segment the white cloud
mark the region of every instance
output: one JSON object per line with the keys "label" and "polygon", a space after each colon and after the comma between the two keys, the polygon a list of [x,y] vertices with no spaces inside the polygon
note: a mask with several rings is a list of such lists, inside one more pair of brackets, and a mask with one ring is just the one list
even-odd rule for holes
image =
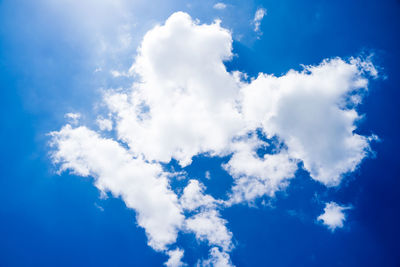
{"label": "white cloud", "polygon": [[184,256],[184,251],[178,248],[177,249],[168,251],[167,254],[169,257],[168,261],[164,264],[168,267],[177,267],[186,266],[186,264],[182,262],[183,254]]}
{"label": "white cloud", "polygon": [[209,245],[220,246],[224,251],[228,251],[232,249],[233,245],[231,241],[232,237],[232,233],[226,228],[227,221],[221,218],[219,212],[213,209],[203,211],[193,216],[188,218],[185,222],[186,229],[194,233],[197,239],[207,241]]}
{"label": "white cloud", "polygon": [[116,70],[111,70],[110,72],[113,77],[116,78],[123,76],[128,76],[127,74]]}
{"label": "white cloud", "polygon": [[328,186],[336,186],[340,183],[343,174],[354,171],[369,150],[368,138],[355,133],[356,123],[360,117],[355,109],[359,101],[354,102],[354,98],[359,100],[367,87],[368,81],[363,75],[364,70],[360,59],[353,59],[349,62],[338,58],[330,60],[326,60],[317,66],[306,66],[304,70],[300,72],[292,70],[279,78],[272,75],[261,74],[250,84],[242,88],[243,106],[243,112],[246,119],[256,127],[260,127],[268,137],[279,136],[288,147],[289,156],[303,161],[305,169],[309,171],[312,178]]}
{"label": "white cloud", "polygon": [[[116,91],[108,90],[103,98],[111,114],[109,121],[99,117],[98,123],[100,130],[110,130],[114,127],[116,135],[113,139],[102,138],[99,134],[85,127],[74,128],[69,125],[64,126],[60,131],[52,133],[54,150],[52,156],[54,162],[60,164],[60,171],[69,170],[79,175],[94,177],[96,186],[101,190],[122,198],[128,207],[136,211],[138,225],[145,229],[150,246],[169,255],[171,259],[165,264],[180,264],[184,250],[167,250],[176,240],[178,231],[192,232],[198,240],[207,242],[211,246],[210,259],[202,261],[202,265],[231,266],[228,252],[233,248],[232,235],[219,211],[226,204],[230,205],[244,201],[249,202],[265,195],[273,197],[276,191],[284,189],[296,172],[298,162],[302,163],[313,179],[327,186],[339,186],[344,174],[354,171],[369,151],[369,143],[373,138],[365,137],[355,133],[357,121],[360,117],[356,110],[368,85],[366,75],[378,76],[371,61],[354,58],[347,61],[338,58],[324,61],[316,66],[306,66],[303,71],[291,71],[279,77],[260,73],[258,77],[248,82],[241,80],[246,74],[226,71],[224,61],[232,59],[232,37],[229,31],[221,27],[218,21],[208,25],[200,24],[185,13],[177,12],[170,16],[164,24],[155,27],[145,34],[129,74],[136,77],[132,88]],[[181,197],[171,190],[168,179],[185,173],[170,173],[162,169],[161,165],[175,158],[182,167],[191,164],[192,157],[200,154],[206,156],[232,156],[223,167],[234,179],[229,201],[224,202],[204,193],[206,187],[195,180],[190,180]],[[272,152],[259,157],[257,150],[265,148],[266,144],[258,135],[258,130],[268,139],[276,138],[283,146],[267,148]],[[265,10],[256,15],[254,22],[259,22],[265,14]],[[321,217],[321,221],[332,222],[329,217]]]}
{"label": "white cloud", "polygon": [[221,10],[225,9],[227,7],[226,4],[225,4],[221,2],[217,3],[213,6],[214,9]]}
{"label": "white cloud", "polygon": [[253,21],[254,27],[254,31],[256,32],[260,32],[260,28],[261,22],[264,17],[267,13],[267,10],[264,8],[258,8],[255,13]]}
{"label": "white cloud", "polygon": [[105,192],[109,191],[116,197],[121,197],[127,206],[135,210],[137,214],[136,218],[139,225],[145,229],[151,247],[157,250],[165,250],[166,246],[176,241],[177,233],[183,222],[184,218],[181,212],[176,195],[170,190],[168,182],[159,164],[149,163],[140,158],[134,158],[118,143],[113,140],[102,138],[96,133],[84,127],[73,128],[69,125],[65,125],[60,131],[51,133],[53,137],[53,145],[55,149],[52,155],[53,162],[61,165],[61,171],[69,170],[78,175],[94,177],[96,187]]}
{"label": "white cloud", "polygon": [[367,86],[367,79],[363,76],[366,71],[371,71],[373,66],[370,62],[352,58],[349,63],[339,58],[323,61],[319,66],[306,66],[302,72],[291,71],[280,77],[262,74],[250,83],[240,82],[238,73],[230,73],[226,71],[223,61],[232,57],[232,36],[217,23],[210,25],[198,25],[185,13],[179,12],[172,15],[164,25],[155,27],[145,35],[137,57],[131,71],[139,75],[141,82],[136,84],[130,93],[110,93],[105,98],[111,111],[117,115],[116,128],[120,139],[128,144],[134,154],[144,155],[145,159],[166,162],[175,157],[183,167],[190,164],[193,156],[202,153],[221,156],[233,152],[232,139],[260,127],[268,137],[277,136],[288,146],[287,160],[302,160],[306,169],[310,172],[312,178],[329,186],[334,186],[340,183],[342,174],[353,171],[367,154],[369,147],[368,138],[354,133],[356,121],[360,118],[355,109],[360,101],[363,91]]}
{"label": "white cloud", "polygon": [[324,213],[317,217],[318,220],[323,222],[323,224],[327,226],[332,232],[337,228],[342,228],[343,224],[346,219],[346,217],[343,211],[344,211],[351,208],[345,206],[341,206],[334,202],[328,202],[330,203],[326,203],[326,205],[324,209]]}
{"label": "white cloud", "polygon": [[79,113],[68,113],[64,115],[64,119],[65,117],[71,125],[72,124],[76,125],[79,121],[80,117],[81,119],[81,114]]}
{"label": "white cloud", "polygon": [[166,21],[165,25],[155,27],[146,34],[139,49],[139,53],[131,70],[134,74],[139,75],[141,82],[135,84],[135,89],[128,93],[118,93],[107,95],[106,100],[109,107],[117,116],[116,129],[120,139],[127,143],[134,153],[142,153],[147,160],[154,160],[164,162],[169,162],[171,158],[177,159],[182,166],[190,165],[192,156],[202,153],[210,153],[216,155],[225,153],[231,139],[244,126],[235,102],[239,91],[237,79],[234,75],[226,71],[223,61],[232,58],[232,40],[230,32],[220,27],[219,22],[209,25],[198,25],[185,13],[179,12],[174,14]]}
{"label": "white cloud", "polygon": [[234,150],[235,151],[231,158],[223,167],[235,178],[235,183],[232,189],[232,193],[231,198],[227,204],[239,203],[243,201],[251,201],[264,195],[274,196],[275,192],[288,186],[288,179],[294,177],[294,174],[297,169],[297,161],[290,158],[289,154],[285,150],[275,154],[266,154],[260,158],[256,153],[256,149],[266,145],[254,138],[245,139],[233,144]]}
{"label": "white cloud", "polygon": [[113,126],[111,125],[113,125],[112,120],[104,118],[100,116],[99,116],[96,121],[98,126],[100,130],[105,131],[111,131]]}
{"label": "white cloud", "polygon": [[205,188],[203,184],[196,180],[190,180],[187,186],[186,186],[180,199],[180,201],[182,208],[191,211],[195,210],[201,207],[212,208],[216,207],[216,202],[217,202],[213,197],[209,195],[205,195],[204,192]]}
{"label": "white cloud", "polygon": [[220,214],[217,209],[217,205],[221,203],[221,201],[215,200],[212,196],[204,194],[205,186],[196,180],[190,180],[188,185],[185,187],[184,192],[180,199],[181,205],[183,209],[191,211],[197,210],[199,212],[185,220],[185,229],[190,232],[193,232],[198,240],[206,241],[211,245],[221,247],[224,251],[228,251],[232,249],[233,245],[231,241],[232,237],[232,233],[227,229],[226,225],[227,221],[221,218]]}
{"label": "white cloud", "polygon": [[234,266],[231,261],[228,253],[221,251],[218,248],[214,247],[210,249],[210,255],[208,259],[206,260],[200,261],[197,265],[197,266],[206,267],[232,267]]}

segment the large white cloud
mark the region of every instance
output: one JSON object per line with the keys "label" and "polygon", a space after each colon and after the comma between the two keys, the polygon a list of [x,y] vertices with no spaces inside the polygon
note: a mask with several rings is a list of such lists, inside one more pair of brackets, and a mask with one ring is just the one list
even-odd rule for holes
{"label": "large white cloud", "polygon": [[292,70],[280,77],[263,74],[242,89],[243,105],[243,113],[247,120],[256,126],[261,127],[267,136],[278,136],[288,147],[289,155],[293,158],[303,160],[305,169],[309,171],[312,178],[328,186],[334,186],[339,184],[343,174],[353,171],[366,155],[369,149],[368,138],[355,133],[356,125],[355,124],[360,117],[355,109],[356,105],[360,103],[361,95],[367,87],[368,81],[363,75],[366,70],[376,75],[373,66],[359,59],[352,59],[348,62],[338,58],[330,60],[326,60],[317,66],[306,66],[303,71],[299,72]]}
{"label": "large white cloud", "polygon": [[[95,177],[95,186],[122,198],[128,207],[136,211],[138,224],[146,230],[150,246],[169,255],[168,266],[182,265],[183,249],[169,250],[176,241],[179,231],[193,233],[196,238],[211,245],[210,258],[203,261],[202,265],[213,265],[230,266],[229,251],[233,248],[232,235],[220,213],[220,209],[239,202],[250,202],[261,196],[274,196],[275,192],[286,188],[301,162],[312,178],[328,186],[339,185],[344,174],[354,171],[369,151],[369,139],[356,133],[356,123],[360,117],[356,110],[368,83],[366,75],[377,76],[376,70],[368,60],[354,59],[347,61],[338,58],[324,61],[316,66],[306,66],[303,71],[291,71],[279,77],[272,75],[262,74],[248,82],[241,80],[245,73],[227,71],[223,62],[232,58],[232,37],[229,31],[221,27],[218,21],[209,25],[200,24],[184,12],[172,14],[163,25],[156,26],[145,35],[129,73],[136,80],[131,88],[106,91],[104,101],[111,113],[109,119],[99,118],[99,127],[104,130],[115,130],[116,137],[107,139],[85,127],[74,128],[68,124],[57,132],[52,132],[54,149],[52,156],[55,163],[60,164],[61,170],[70,170],[79,175]],[[190,180],[180,196],[170,188],[169,181],[170,174],[160,166],[175,158],[183,167],[191,164],[192,158],[200,154],[204,156],[232,156],[223,167],[235,180],[227,201],[217,200],[206,194],[204,186],[195,180]],[[266,148],[263,138],[278,140],[278,147],[271,143],[267,153],[261,156],[257,150]]]}
{"label": "large white cloud", "polygon": [[182,225],[184,217],[178,204],[177,196],[170,190],[167,178],[159,164],[146,162],[140,158],[133,158],[120,144],[113,140],[102,138],[96,133],[84,127],[73,128],[68,124],[59,131],[52,133],[55,150],[52,156],[54,162],[61,165],[61,170],[69,170],[78,175],[95,177],[95,186],[104,192],[110,191],[115,197],[121,197],[127,206],[137,211],[137,223],[146,230],[150,246],[157,250],[165,250],[167,245],[175,242],[178,229]]}
{"label": "large white cloud", "polygon": [[216,154],[224,153],[232,137],[243,128],[241,117],[235,105],[239,88],[234,75],[226,71],[223,61],[229,59],[232,55],[232,41],[230,33],[217,23],[209,25],[198,25],[185,13],[179,12],[174,14],[166,21],[165,25],[158,26],[147,33],[139,49],[137,58],[131,70],[141,81],[135,84],[135,89],[125,94],[112,94],[106,97],[110,108],[118,116],[116,128],[121,139],[128,143],[134,152],[143,154],[147,159],[168,162],[173,158],[177,159],[182,166],[190,164],[192,156],[205,152]]}
{"label": "large white cloud", "polygon": [[172,15],[164,25],[156,27],[146,34],[141,45],[134,65],[131,70],[140,80],[129,93],[111,93],[106,96],[106,102],[117,118],[117,130],[120,139],[128,143],[134,153],[141,153],[146,159],[167,162],[172,158],[176,159],[184,166],[190,164],[192,157],[200,153],[209,153],[213,155],[222,155],[233,152],[231,145],[233,137],[242,135],[260,126],[268,137],[277,136],[287,145],[289,158],[301,160],[313,178],[329,186],[338,185],[343,174],[354,170],[365,156],[369,148],[368,138],[354,133],[359,116],[354,108],[360,102],[360,95],[367,86],[368,81],[364,76],[365,71],[369,71],[376,75],[373,65],[359,59],[352,59],[348,62],[338,58],[324,61],[319,66],[308,66],[301,72],[291,71],[280,77],[262,74],[250,83],[239,82],[240,73],[230,73],[226,71],[223,61],[232,57],[231,34],[217,23],[210,25],[198,25],[185,13],[180,12]]}

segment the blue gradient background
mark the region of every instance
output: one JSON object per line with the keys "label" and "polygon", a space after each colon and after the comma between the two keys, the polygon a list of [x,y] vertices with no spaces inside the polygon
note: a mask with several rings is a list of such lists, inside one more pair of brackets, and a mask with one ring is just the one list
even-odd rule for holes
{"label": "blue gradient background", "polygon": [[[310,179],[306,172],[300,171],[286,192],[280,192],[274,200],[267,199],[260,200],[258,209],[240,205],[221,211],[235,237],[236,248],[232,253],[232,260],[238,266],[400,266],[399,152],[400,112],[399,106],[400,18],[400,1],[393,0],[335,1],[225,1],[233,7],[219,13],[224,26],[244,35],[241,41],[234,41],[234,51],[238,56],[226,63],[228,70],[241,70],[254,77],[259,72],[283,74],[291,68],[300,69],[300,64],[318,64],[322,59],[338,56],[345,58],[374,52],[374,63],[380,67],[381,78],[371,81],[369,92],[359,110],[367,116],[359,123],[357,132],[366,135],[377,134],[382,141],[371,145],[377,157],[365,160],[357,171],[347,177],[339,188],[328,189]],[[48,157],[48,132],[59,129],[64,123],[64,113],[74,110],[90,113],[99,97],[98,88],[106,88],[114,84],[92,71],[97,67],[89,44],[81,39],[80,31],[41,7],[36,1],[0,0],[0,260],[0,266],[161,266],[167,257],[147,247],[144,231],[136,226],[133,211],[126,208],[122,200],[113,198],[99,199],[99,193],[90,179],[67,174],[57,175]],[[145,11],[139,21],[153,20],[163,22],[173,11],[185,11],[204,22],[211,22],[217,14],[211,1],[196,1],[190,9],[184,1],[148,3],[137,1],[138,8]],[[209,159],[197,156],[190,167],[185,168],[190,177],[201,179],[213,196],[222,197],[233,181],[219,166],[228,159]],[[332,233],[316,222],[316,217],[323,211],[323,201],[332,201],[352,205],[344,228]],[[192,236],[179,236],[178,243],[186,248],[184,260],[191,265],[200,257],[207,255],[207,248],[195,241]],[[250,25],[244,25],[242,21],[251,19],[257,7],[266,7],[269,12],[260,25],[263,34],[258,41]],[[132,61],[133,55],[120,59],[119,65],[127,68]],[[134,34],[139,40],[148,27]],[[207,169],[214,179],[208,180],[203,177]]]}

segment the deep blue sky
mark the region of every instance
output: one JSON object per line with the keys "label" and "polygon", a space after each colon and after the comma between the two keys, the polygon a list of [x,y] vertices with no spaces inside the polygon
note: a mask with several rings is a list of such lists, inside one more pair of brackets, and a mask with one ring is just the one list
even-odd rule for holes
{"label": "deep blue sky", "polygon": [[[359,111],[367,116],[359,124],[358,132],[364,134],[377,134],[382,141],[371,145],[377,157],[364,160],[359,170],[349,176],[338,189],[328,189],[316,183],[301,171],[285,193],[279,194],[270,207],[249,208],[242,204],[225,210],[221,214],[229,221],[228,228],[233,232],[237,247],[232,253],[232,260],[238,266],[400,266],[400,260],[400,208],[399,152],[400,112],[399,106],[400,18],[400,0],[330,1],[284,1],[225,1],[237,6],[238,12],[223,14],[222,25],[244,34],[243,40],[234,42],[234,51],[238,56],[226,64],[229,69],[238,69],[254,77],[259,72],[281,74],[292,68],[299,69],[301,64],[317,64],[323,59],[337,56],[345,57],[374,53],[373,61],[381,70],[380,78],[371,82],[369,91]],[[66,174],[57,175],[48,157],[49,150],[47,133],[60,128],[65,113],[76,110],[90,112],[99,96],[99,88],[112,85],[92,71],[98,66],[84,32],[72,25],[65,25],[65,21],[31,1],[0,0],[0,204],[0,266],[160,266],[167,258],[147,246],[144,231],[136,226],[133,211],[127,209],[122,201],[114,198],[99,199],[99,193],[89,179]],[[144,14],[142,30],[138,30],[136,38],[140,40],[150,20],[163,21],[174,11],[183,10],[205,22],[215,19],[211,4],[189,10],[183,3],[174,2],[169,5],[154,5],[161,9]],[[207,168],[221,180],[203,180],[210,192],[217,196],[229,188],[230,177],[219,168],[220,162],[197,157],[192,166],[186,170],[191,176],[201,179]],[[315,222],[323,207],[322,201],[331,201],[353,204],[344,228],[332,233]],[[246,29],[235,16],[253,16],[255,9],[262,6],[269,10],[261,25],[263,34],[258,41],[250,26]],[[185,258],[189,264],[208,252],[186,236],[178,241],[188,245]],[[134,58],[132,54],[119,60],[107,58],[113,65],[129,66]],[[142,10],[146,4],[138,1]]]}

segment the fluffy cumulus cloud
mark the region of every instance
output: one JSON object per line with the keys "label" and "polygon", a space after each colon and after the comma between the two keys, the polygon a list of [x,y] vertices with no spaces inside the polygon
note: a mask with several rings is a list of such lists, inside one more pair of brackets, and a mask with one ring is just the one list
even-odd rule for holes
{"label": "fluffy cumulus cloud", "polygon": [[344,211],[350,209],[350,207],[342,206],[341,206],[334,202],[328,202],[330,203],[326,203],[326,205],[324,209],[324,213],[317,217],[318,221],[322,221],[322,223],[328,227],[332,232],[334,232],[336,228],[341,228],[344,226],[344,222],[346,218]]}
{"label": "fluffy cumulus cloud", "polygon": [[146,162],[141,158],[134,158],[117,142],[111,139],[102,138],[96,133],[84,127],[73,128],[69,125],[65,125],[59,132],[52,132],[55,151],[52,155],[54,162],[60,164],[62,170],[70,170],[77,175],[94,177],[96,186],[103,192],[110,192],[116,197],[121,197],[128,207],[136,211],[138,224],[146,230],[150,246],[157,250],[165,250],[166,246],[175,242],[177,235],[177,229],[181,227],[184,219],[175,193],[170,190],[167,178],[159,164]]}
{"label": "fluffy cumulus cloud", "polygon": [[339,184],[343,174],[354,170],[369,151],[368,138],[354,133],[356,128],[355,124],[360,117],[355,108],[360,102],[360,97],[367,87],[368,81],[363,75],[365,71],[370,71],[363,67],[364,62],[359,59],[352,59],[348,62],[338,58],[324,61],[319,66],[306,66],[303,71],[289,71],[286,75],[279,77],[271,75],[261,74],[250,84],[242,89],[243,114],[248,122],[261,128],[269,136],[277,136],[283,140],[287,146],[290,157],[303,160],[305,169],[309,171],[312,178],[328,186],[334,186]]}
{"label": "fluffy cumulus cloud", "polygon": [[244,127],[239,111],[235,106],[239,88],[234,75],[226,71],[223,61],[232,58],[232,40],[230,32],[220,27],[219,23],[208,25],[196,25],[186,13],[175,13],[166,21],[165,25],[154,28],[145,35],[135,62],[131,70],[140,80],[131,92],[107,95],[106,100],[111,110],[117,117],[117,123],[116,128],[120,139],[127,143],[134,153],[138,152],[144,155],[146,159],[167,162],[174,158],[183,166],[190,164],[192,156],[202,153],[208,152],[214,155],[218,155],[226,152],[230,139]]}
{"label": "fluffy cumulus cloud", "polygon": [[231,197],[227,204],[239,203],[243,201],[251,202],[255,199],[264,195],[274,196],[275,192],[288,186],[288,179],[293,178],[297,167],[297,161],[291,158],[286,150],[275,154],[266,154],[262,157],[258,157],[256,149],[267,145],[265,143],[253,137],[232,144],[234,153],[228,162],[223,166],[235,180],[235,184],[232,189]]}
{"label": "fluffy cumulus cloud", "polygon": [[184,251],[180,249],[174,249],[176,250],[171,250],[167,252],[167,254],[169,257],[168,261],[164,264],[168,267],[179,267],[187,265],[183,263],[182,260],[184,253]]}
{"label": "fluffy cumulus cloud", "polygon": [[226,252],[220,251],[218,248],[214,247],[210,249],[210,253],[209,258],[205,260],[199,261],[197,265],[199,266],[206,267],[232,267],[234,266],[231,261],[229,256]]}
{"label": "fluffy cumulus cloud", "polygon": [[181,205],[184,210],[192,212],[195,211],[194,215],[188,217],[185,221],[185,230],[194,233],[197,239],[201,241],[206,241],[211,246],[217,247],[221,248],[224,252],[229,251],[233,248],[232,239],[232,233],[226,228],[227,221],[221,218],[218,208],[222,201],[214,199],[211,195],[204,194],[205,186],[196,180],[190,180],[183,193],[180,199]]}
{"label": "fluffy cumulus cloud", "polygon": [[[327,186],[338,186],[346,173],[354,171],[369,151],[369,138],[356,133],[356,124],[360,117],[356,109],[367,89],[369,76],[376,76],[377,72],[370,61],[354,58],[347,61],[339,58],[325,60],[317,66],[306,66],[300,71],[291,70],[280,77],[262,73],[248,82],[242,79],[246,74],[235,71],[228,72],[223,63],[232,58],[232,37],[229,31],[221,27],[218,21],[211,24],[200,24],[185,13],[179,12],[170,16],[164,24],[156,26],[145,34],[132,67],[125,74],[135,80],[133,87],[120,90],[108,90],[104,95],[104,102],[109,111],[109,118],[98,117],[97,121],[100,131],[96,132],[86,127],[68,124],[58,131],[52,133],[52,160],[60,166],[60,171],[69,170],[77,175],[93,177],[95,185],[103,192],[122,198],[128,207],[135,211],[138,225],[145,229],[150,246],[169,255],[166,266],[183,266],[184,250],[179,248],[172,249],[179,233],[190,234],[210,246],[210,257],[197,263],[204,266],[232,266],[228,253],[233,249],[232,234],[227,227],[228,223],[221,215],[220,210],[236,203],[249,202],[264,196],[273,197],[276,192],[287,187],[300,165],[310,173],[311,178]],[[170,180],[175,174],[162,168],[174,158],[183,167],[190,165],[195,155],[210,157],[230,156],[229,160],[222,167],[235,179],[226,199],[217,199],[205,193],[206,187],[195,179],[190,179],[184,188],[171,189]],[[331,204],[319,218],[333,229],[341,227],[344,219],[342,207]],[[260,22],[266,11],[261,10],[254,20]],[[106,138],[102,135],[111,130]],[[213,176],[209,179],[219,179]]]}
{"label": "fluffy cumulus cloud", "polygon": [[210,209],[216,207],[217,202],[212,196],[204,194],[205,186],[202,184],[197,180],[190,180],[188,184],[184,189],[182,196],[180,198],[181,205],[183,209],[191,211],[201,208],[205,208]]}

